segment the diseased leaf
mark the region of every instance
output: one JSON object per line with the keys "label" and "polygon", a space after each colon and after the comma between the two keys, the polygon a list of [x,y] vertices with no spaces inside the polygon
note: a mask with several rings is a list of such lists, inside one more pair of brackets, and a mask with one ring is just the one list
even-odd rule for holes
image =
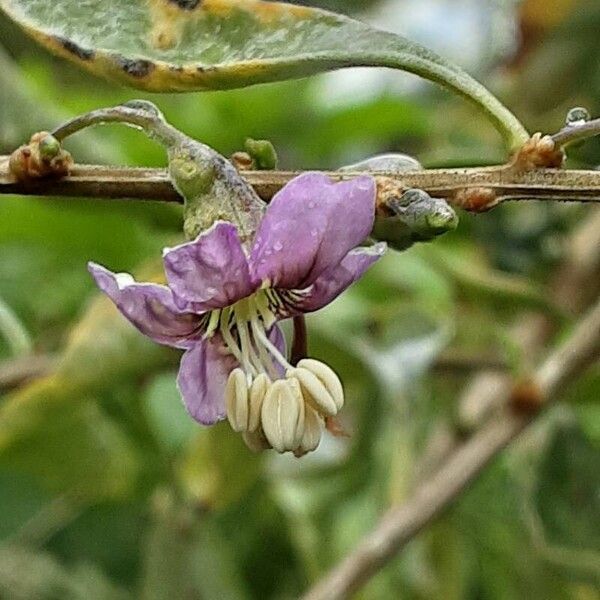
{"label": "diseased leaf", "polygon": [[325,71],[352,66],[376,66],[402,69],[438,83],[467,98],[486,112],[514,149],[525,141],[527,134],[522,125],[490,92],[459,68],[422,46],[395,34],[378,30],[350,18],[314,8],[257,0],[68,0],[50,2],[46,0],[0,0],[0,6],[34,38],[56,53],[74,61],[95,73],[134,87],[160,92],[211,89],[225,89],[306,76]]}

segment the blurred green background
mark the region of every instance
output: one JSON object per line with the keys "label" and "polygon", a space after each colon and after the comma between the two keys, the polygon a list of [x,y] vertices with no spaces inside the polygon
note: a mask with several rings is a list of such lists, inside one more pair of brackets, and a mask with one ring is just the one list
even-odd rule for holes
{"label": "blurred green background", "polygon": [[[302,459],[250,454],[226,423],[206,430],[187,418],[174,384],[179,354],[152,344],[135,331],[96,292],[85,267],[88,259],[141,276],[159,271],[161,247],[181,240],[180,208],[156,203],[5,197],[0,198],[0,562],[0,599],[293,599],[349,551],[389,504],[401,502],[471,429],[481,407],[464,402],[461,391],[481,363],[522,375],[531,365],[531,355],[522,355],[513,337],[515,322],[527,323],[544,316],[552,332],[547,344],[560,340],[598,290],[599,272],[587,273],[574,292],[556,281],[583,226],[600,222],[598,208],[518,202],[477,217],[462,214],[458,232],[400,254],[392,252],[358,284],[327,309],[309,318],[311,355],[325,359],[341,374],[348,394],[342,420],[351,437],[326,437],[317,452]],[[504,453],[441,519],[429,527],[359,593],[361,599],[592,600],[600,596],[600,370],[597,365],[513,447]],[[467,104],[406,74],[365,69],[223,93],[143,96],[158,104],[172,124],[228,155],[242,148],[246,136],[273,140],[284,168],[336,168],[379,152],[396,151],[413,154],[428,167],[489,164],[506,159],[497,134]],[[580,104],[600,114],[600,7],[597,0],[411,0],[376,1],[332,0],[311,3],[356,15],[421,41],[461,64],[495,90],[532,131],[558,131],[569,108]],[[0,18],[0,153],[9,153],[37,130],[51,128],[69,116],[143,95],[107,84],[44,52],[9,23]],[[163,151],[140,134],[118,126],[82,133],[67,145],[79,161],[162,166]],[[600,161],[600,143],[590,142],[570,152],[570,165],[593,169]],[[18,373],[36,372],[24,381]]]}

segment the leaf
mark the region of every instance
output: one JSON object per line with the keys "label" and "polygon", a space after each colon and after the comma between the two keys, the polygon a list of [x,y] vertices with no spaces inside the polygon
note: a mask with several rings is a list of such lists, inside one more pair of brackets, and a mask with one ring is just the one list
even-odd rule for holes
{"label": "leaf", "polygon": [[44,379],[31,383],[7,398],[0,408],[0,467],[12,468],[35,475],[50,489],[70,492],[96,499],[117,497],[127,493],[133,484],[138,470],[138,460],[129,440],[120,427],[105,414],[93,400],[95,392],[104,390],[118,382],[139,376],[172,363],[174,355],[168,350],[151,342],[126,321],[107,298],[99,297],[94,301],[72,332],[67,344],[59,358],[56,371]]}
{"label": "leaf", "polygon": [[195,504],[221,510],[239,501],[260,478],[264,454],[253,454],[245,445],[240,435],[233,435],[228,424],[221,423],[208,428],[201,428],[178,458],[175,468],[178,482],[186,497],[192,499]]}
{"label": "leaf", "polygon": [[223,598],[239,600],[247,598],[235,559],[234,548],[218,527],[210,513],[202,513],[184,505],[178,505],[166,489],[156,494],[154,519],[146,540],[145,549],[143,586],[140,597],[144,600],[163,600],[167,598],[202,598],[209,600]]}
{"label": "leaf", "polygon": [[600,459],[600,448],[593,446],[576,426],[568,424],[557,430],[545,454],[535,496],[535,500],[548,542],[574,548],[600,551],[600,530],[597,526],[597,518],[600,507],[600,473],[598,466]]}
{"label": "leaf", "polygon": [[483,110],[514,149],[527,140],[527,133],[517,119],[488,90],[459,68],[422,46],[395,34],[378,30],[351,18],[313,8],[256,0],[89,0],[83,4],[77,0],[46,2],[42,0],[0,0],[0,6],[34,38],[54,52],[73,61],[95,73],[134,87],[159,92],[211,89],[225,89],[306,76],[320,72],[352,66],[376,66],[402,69],[435,82],[466,98]]}
{"label": "leaf", "polygon": [[15,600],[47,600],[55,598],[62,598],[66,600],[127,600],[128,594],[115,586],[99,571],[94,566],[80,565],[71,571],[65,568],[49,553],[39,552],[15,545],[0,546],[0,597]]}
{"label": "leaf", "polygon": [[128,440],[118,426],[104,414],[93,401],[70,397],[53,379],[47,379],[27,388],[24,393],[16,394],[3,405],[0,411],[0,467],[34,475],[50,490],[72,494],[81,499],[106,499],[120,497],[129,492],[135,480],[138,468],[137,458]]}
{"label": "leaf", "polygon": [[180,393],[177,388],[176,381],[176,374],[162,374],[153,379],[144,396],[144,402],[149,424],[158,441],[163,445],[166,450],[173,452],[180,450],[190,439],[197,430],[197,425],[186,411],[182,402]]}

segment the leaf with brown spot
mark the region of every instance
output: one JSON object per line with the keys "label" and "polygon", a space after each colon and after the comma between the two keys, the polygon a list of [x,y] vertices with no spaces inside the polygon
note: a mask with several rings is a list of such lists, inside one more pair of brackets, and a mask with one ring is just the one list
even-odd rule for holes
{"label": "leaf with brown spot", "polygon": [[302,77],[325,71],[354,66],[374,66],[395,68],[410,72],[435,82],[468,99],[485,112],[513,149],[519,148],[528,136],[522,125],[490,92],[461,69],[424,47],[395,34],[378,30],[356,20],[323,10],[295,5],[256,0],[87,0],[0,0],[0,7],[33,37],[54,52],[75,62],[97,74],[137,88],[160,92],[238,88],[254,84]]}

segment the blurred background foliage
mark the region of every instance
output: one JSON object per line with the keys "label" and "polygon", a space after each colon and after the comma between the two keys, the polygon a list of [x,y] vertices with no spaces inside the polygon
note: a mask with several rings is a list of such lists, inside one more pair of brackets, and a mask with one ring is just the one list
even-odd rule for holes
{"label": "blurred background foliage", "polygon": [[[348,393],[343,422],[351,437],[327,437],[317,452],[303,459],[250,454],[225,423],[205,430],[187,418],[174,384],[179,354],[150,344],[98,296],[85,269],[89,259],[143,276],[158,273],[161,247],[181,240],[179,208],[162,204],[3,197],[0,202],[0,513],[0,599],[292,599],[353,547],[389,504],[400,502],[443,456],[435,456],[441,439],[463,439],[472,424],[459,400],[471,370],[484,360],[521,374],[532,364],[511,339],[511,323],[545,314],[559,338],[575,321],[567,298],[557,299],[546,291],[566,258],[569,236],[598,215],[591,207],[518,203],[475,218],[464,214],[458,231],[441,240],[387,256],[368,276],[329,308],[309,318],[311,355],[326,358],[343,378]],[[517,444],[496,461],[450,511],[415,540],[358,595],[364,599],[593,600],[600,597],[600,369],[596,365],[560,405],[548,412]],[[284,168],[335,168],[378,152],[399,151],[415,155],[427,166],[489,164],[506,158],[494,132],[464,103],[408,75],[363,69],[224,93],[149,96],[175,125],[227,155],[242,148],[246,136],[273,140]],[[466,67],[495,90],[532,130],[557,131],[570,107],[581,104],[600,114],[600,7],[597,0],[326,0],[312,3],[365,18],[425,43]],[[69,116],[141,95],[100,81],[43,52],[9,23],[0,19],[0,152],[9,152],[36,130],[48,129]],[[68,145],[79,161],[163,166],[163,151],[135,131],[112,127],[83,133]],[[570,165],[592,168],[600,162],[600,146],[592,141],[570,152]],[[12,366],[43,364],[46,374],[14,385]],[[583,283],[593,291],[598,273]]]}

